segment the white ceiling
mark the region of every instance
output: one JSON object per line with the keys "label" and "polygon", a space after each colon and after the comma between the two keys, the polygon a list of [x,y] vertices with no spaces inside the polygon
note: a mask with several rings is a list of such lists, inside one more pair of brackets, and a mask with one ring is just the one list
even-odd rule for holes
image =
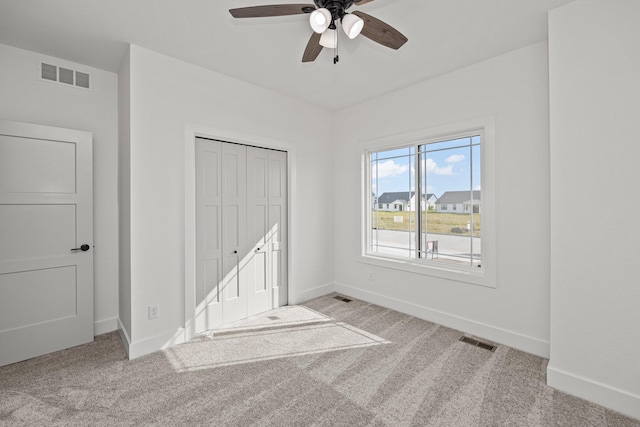
{"label": "white ceiling", "polygon": [[398,52],[381,46],[362,36],[352,40],[340,38],[340,62],[334,66],[332,50],[324,49],[314,63],[301,63],[301,57],[311,33],[307,15],[267,18],[233,19],[227,11],[231,8],[278,3],[314,3],[301,0],[0,0],[0,42],[109,71],[117,71],[129,42],[332,110],[336,110],[547,38],[547,11],[573,0],[376,0],[351,10],[358,9],[386,22],[410,39]]}

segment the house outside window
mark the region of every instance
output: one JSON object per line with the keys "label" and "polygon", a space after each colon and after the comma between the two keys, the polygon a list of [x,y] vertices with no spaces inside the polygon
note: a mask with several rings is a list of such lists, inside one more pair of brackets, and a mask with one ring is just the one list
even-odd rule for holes
{"label": "house outside window", "polygon": [[[481,189],[488,188],[491,194],[495,182],[493,172],[488,173],[489,181],[484,182],[486,132],[489,128],[489,165],[493,167],[494,139],[493,123],[488,121],[488,125],[460,132],[439,133],[437,137],[417,137],[416,142],[393,144],[389,137],[386,145],[379,142],[379,147],[365,148],[363,152],[366,167],[362,190],[375,193],[378,198],[385,194],[406,194],[405,200],[420,200],[435,195],[433,207],[426,203],[409,203],[401,221],[391,213],[374,208],[364,212],[363,261],[440,277],[455,278],[457,274],[463,273],[464,277],[455,279],[495,287],[495,251],[493,242],[485,245],[485,224],[490,230],[489,238],[494,235],[495,219],[486,217],[485,198],[480,196]],[[484,246],[490,250],[485,255]],[[395,261],[390,264],[383,260]]]}

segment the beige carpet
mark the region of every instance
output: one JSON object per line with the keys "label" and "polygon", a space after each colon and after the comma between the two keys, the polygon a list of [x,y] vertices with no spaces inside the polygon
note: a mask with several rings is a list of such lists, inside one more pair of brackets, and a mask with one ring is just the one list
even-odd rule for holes
{"label": "beige carpet", "polygon": [[492,352],[460,342],[460,332],[390,310],[356,300],[347,303],[327,296],[309,302],[302,307],[285,309],[201,336],[191,342],[129,362],[116,333],[99,336],[93,343],[0,368],[0,425],[202,425],[225,426],[627,426],[640,427],[640,421],[630,419],[599,406],[554,390],[545,385],[546,360],[503,346]]}
{"label": "beige carpet", "polygon": [[390,343],[381,338],[302,306],[286,306],[236,322],[202,335],[188,343],[168,349],[164,353],[176,371],[183,372],[276,359],[358,348]]}

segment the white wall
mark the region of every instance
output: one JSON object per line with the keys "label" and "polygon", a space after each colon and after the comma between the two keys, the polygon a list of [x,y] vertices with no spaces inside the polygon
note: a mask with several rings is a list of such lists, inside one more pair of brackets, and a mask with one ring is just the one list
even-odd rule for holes
{"label": "white wall", "polygon": [[[636,223],[640,210],[640,167],[640,145],[638,121],[640,114],[640,2],[633,0],[575,1],[551,12],[549,21],[551,136],[551,356],[548,368],[548,383],[552,386],[640,419],[640,267],[639,256],[640,229]],[[589,202],[597,193],[608,201],[594,210]]]}
{"label": "white wall", "polygon": [[[549,323],[549,208],[543,201],[549,198],[548,80],[546,43],[538,43],[337,112],[335,116],[335,266],[336,290],[380,304],[540,355],[548,357]],[[496,289],[365,264],[358,261],[360,250],[360,219],[361,169],[358,148],[359,142],[486,116],[495,116],[496,146],[497,283]],[[374,281],[368,280],[370,272]]]}
{"label": "white wall", "polygon": [[130,64],[128,53],[120,65],[118,83],[118,124],[119,128],[118,155],[118,192],[119,214],[119,321],[118,328],[121,334],[124,334],[123,341],[126,347],[130,341],[131,331],[131,212],[130,188],[131,184],[130,159],[131,127],[131,114],[130,102],[131,98],[130,77]]}
{"label": "white wall", "polygon": [[[329,206],[333,198],[331,127],[331,113],[295,100],[136,46],[130,46],[130,193],[131,305],[130,356],[134,357],[180,340],[184,323],[185,241],[185,128],[209,128],[233,138],[280,141],[295,148],[295,162],[292,173],[291,214],[289,218],[291,233],[289,286],[292,304],[332,290],[333,280],[333,215],[318,206]],[[148,320],[148,305],[159,304],[160,319]],[[309,123],[321,123],[311,133]]]}
{"label": "white wall", "polygon": [[[96,335],[115,330],[118,313],[118,241],[117,160],[118,140],[117,93],[117,74],[100,70],[0,44],[0,119],[25,122],[93,132],[94,214],[94,330]],[[55,64],[90,73],[92,81],[92,90],[84,90],[39,79],[39,64],[42,60]]]}

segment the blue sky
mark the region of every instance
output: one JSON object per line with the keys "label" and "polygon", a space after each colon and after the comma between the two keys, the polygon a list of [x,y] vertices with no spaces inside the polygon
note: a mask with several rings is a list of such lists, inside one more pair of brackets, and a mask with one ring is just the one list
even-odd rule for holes
{"label": "blue sky", "polygon": [[[423,183],[423,193],[433,193],[439,198],[445,191],[468,191],[470,187],[476,190],[480,190],[480,136],[475,137],[459,139],[425,145],[428,152],[421,154],[422,170],[426,172],[426,179]],[[410,147],[376,153],[372,159],[372,191],[379,196],[385,192],[414,191],[416,187],[415,178],[414,159],[415,148]]]}

